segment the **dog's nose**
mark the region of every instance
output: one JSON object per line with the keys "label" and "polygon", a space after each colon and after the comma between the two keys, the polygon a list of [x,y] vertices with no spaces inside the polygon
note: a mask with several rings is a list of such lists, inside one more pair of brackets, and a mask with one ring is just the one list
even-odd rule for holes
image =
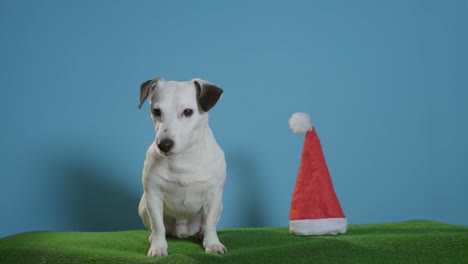
{"label": "dog's nose", "polygon": [[170,139],[167,138],[162,140],[157,145],[160,150],[165,153],[169,152],[173,147],[174,145],[174,141]]}

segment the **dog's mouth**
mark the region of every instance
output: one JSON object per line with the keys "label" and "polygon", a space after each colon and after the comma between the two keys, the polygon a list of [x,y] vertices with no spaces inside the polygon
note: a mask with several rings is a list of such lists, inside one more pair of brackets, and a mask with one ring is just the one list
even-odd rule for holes
{"label": "dog's mouth", "polygon": [[158,151],[160,155],[164,156],[165,157],[169,157],[175,154],[171,152],[166,152]]}
{"label": "dog's mouth", "polygon": [[157,147],[156,146],[156,150],[158,154],[164,157],[169,157],[177,155],[180,152],[177,152],[173,150],[172,150],[165,152],[160,149]]}
{"label": "dog's mouth", "polygon": [[157,153],[161,155],[162,156],[166,157],[171,156],[174,154],[172,151],[165,152],[161,150],[158,148],[156,148]]}

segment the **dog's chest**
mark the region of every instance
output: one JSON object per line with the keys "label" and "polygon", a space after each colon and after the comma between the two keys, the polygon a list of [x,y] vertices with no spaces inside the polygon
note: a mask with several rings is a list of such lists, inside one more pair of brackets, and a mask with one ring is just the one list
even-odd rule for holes
{"label": "dog's chest", "polygon": [[[152,188],[156,189],[163,195],[164,209],[165,213],[173,217],[180,218],[189,218],[199,213],[211,192],[214,186],[213,179],[206,179],[201,172],[181,173],[174,173],[173,171],[165,169],[157,168],[151,178],[151,182]],[[207,171],[203,172],[206,174]]]}
{"label": "dog's chest", "polygon": [[185,181],[186,182],[167,182],[161,186],[164,193],[164,199],[165,212],[171,216],[179,218],[191,217],[199,212],[203,206],[210,192],[210,188],[205,185],[207,184],[194,182],[189,183]]}

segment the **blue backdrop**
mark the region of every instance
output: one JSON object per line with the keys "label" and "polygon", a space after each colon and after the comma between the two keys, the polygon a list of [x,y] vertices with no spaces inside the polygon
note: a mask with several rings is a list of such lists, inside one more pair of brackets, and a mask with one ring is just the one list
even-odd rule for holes
{"label": "blue backdrop", "polygon": [[0,178],[0,237],[29,230],[118,230],[144,228],[136,213],[141,192],[141,171],[146,149],[155,137],[148,105],[138,111],[139,84],[148,79],[161,76],[168,80],[188,80],[199,76],[224,88],[225,94],[210,114],[211,126],[227,157],[228,175],[224,198],[224,212],[218,228],[250,226],[287,226],[290,202],[300,160],[303,138],[290,132],[287,121],[293,111],[309,112],[320,136],[338,196],[350,223],[367,223],[419,219],[426,219],[468,225],[467,195],[468,175],[468,2],[464,0],[337,1],[62,1],[12,1],[0,0],[0,79],[1,83]]}

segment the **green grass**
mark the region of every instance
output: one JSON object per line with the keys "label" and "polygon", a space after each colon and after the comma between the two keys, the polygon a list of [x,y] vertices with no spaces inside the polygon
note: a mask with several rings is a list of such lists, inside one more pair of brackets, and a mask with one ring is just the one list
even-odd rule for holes
{"label": "green grass", "polygon": [[213,255],[205,254],[200,243],[194,239],[185,240],[169,239],[169,256],[158,259],[152,259],[145,256],[149,246],[147,239],[149,233],[144,231],[96,232],[29,232],[0,239],[0,263],[172,263],[309,263],[468,263],[468,227],[451,225],[426,221],[409,221],[397,223],[361,225],[351,225],[347,234],[335,236],[319,236],[299,237],[289,234],[288,228],[251,228],[229,229],[218,232],[220,239],[228,248],[229,252],[225,255]]}

